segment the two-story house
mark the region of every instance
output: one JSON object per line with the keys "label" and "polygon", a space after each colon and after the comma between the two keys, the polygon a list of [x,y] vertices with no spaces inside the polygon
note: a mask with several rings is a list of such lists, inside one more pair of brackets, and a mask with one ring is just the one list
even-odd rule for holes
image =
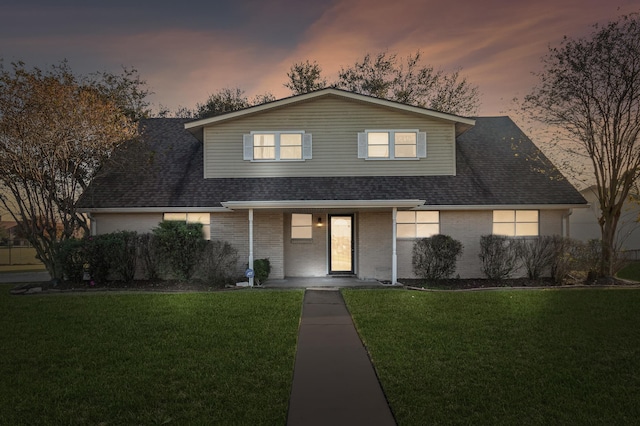
{"label": "two-story house", "polygon": [[[269,258],[272,266],[271,278],[312,277],[339,274],[396,282],[399,277],[413,277],[411,261],[414,239],[441,233],[462,241],[465,250],[456,270],[463,277],[480,277],[480,236],[493,233],[521,237],[569,233],[568,218],[573,208],[584,206],[586,201],[508,117],[467,118],[330,88],[192,122],[179,119],[153,119],[143,122],[144,141],[128,150],[150,154],[137,167],[110,165],[96,178],[81,200],[81,205],[91,216],[95,234],[121,230],[151,231],[160,221],[175,219],[203,222],[207,238],[226,240],[239,250],[243,268],[257,258]],[[135,157],[125,151],[119,158]]]}

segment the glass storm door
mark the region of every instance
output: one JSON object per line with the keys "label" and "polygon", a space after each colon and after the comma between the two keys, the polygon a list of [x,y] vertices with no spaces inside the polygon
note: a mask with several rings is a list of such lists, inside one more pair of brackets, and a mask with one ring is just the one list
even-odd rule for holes
{"label": "glass storm door", "polygon": [[331,215],[330,218],[329,230],[330,236],[330,273],[353,273],[353,216],[349,215]]}

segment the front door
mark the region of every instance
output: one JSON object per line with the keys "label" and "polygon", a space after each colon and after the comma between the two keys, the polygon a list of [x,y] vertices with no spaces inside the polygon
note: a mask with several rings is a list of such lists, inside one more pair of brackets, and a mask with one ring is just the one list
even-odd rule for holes
{"label": "front door", "polygon": [[330,243],[329,252],[330,274],[351,274],[354,272],[353,263],[353,215],[329,215],[329,227]]}

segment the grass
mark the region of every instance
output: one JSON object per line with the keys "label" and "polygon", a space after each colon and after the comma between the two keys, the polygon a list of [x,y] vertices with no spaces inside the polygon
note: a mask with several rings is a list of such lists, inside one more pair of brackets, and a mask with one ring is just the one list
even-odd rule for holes
{"label": "grass", "polygon": [[620,278],[640,282],[640,261],[636,261],[630,263],[621,270],[617,275]]}
{"label": "grass", "polygon": [[244,291],[178,294],[122,294],[23,296],[8,296],[9,285],[1,285],[0,293],[0,424],[22,425],[33,424],[43,425],[216,424],[285,424],[293,371],[298,326],[303,291]]}
{"label": "grass", "polygon": [[362,338],[369,351],[386,394],[399,425],[446,424],[538,425],[555,424],[637,424],[640,410],[640,290],[624,289],[617,290],[448,292],[425,292],[390,290],[379,291],[344,289],[343,294]]}

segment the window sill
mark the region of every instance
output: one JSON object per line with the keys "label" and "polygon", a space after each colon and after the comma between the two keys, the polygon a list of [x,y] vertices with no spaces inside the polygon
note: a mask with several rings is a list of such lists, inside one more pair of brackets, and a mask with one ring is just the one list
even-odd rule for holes
{"label": "window sill", "polygon": [[253,163],[271,163],[292,162],[304,162],[308,160],[303,159],[279,159],[281,160],[275,159],[257,160],[253,159],[255,160],[247,160]]}
{"label": "window sill", "polygon": [[365,158],[366,161],[418,161],[422,158],[415,157],[407,158],[377,158],[373,157],[375,158]]}

